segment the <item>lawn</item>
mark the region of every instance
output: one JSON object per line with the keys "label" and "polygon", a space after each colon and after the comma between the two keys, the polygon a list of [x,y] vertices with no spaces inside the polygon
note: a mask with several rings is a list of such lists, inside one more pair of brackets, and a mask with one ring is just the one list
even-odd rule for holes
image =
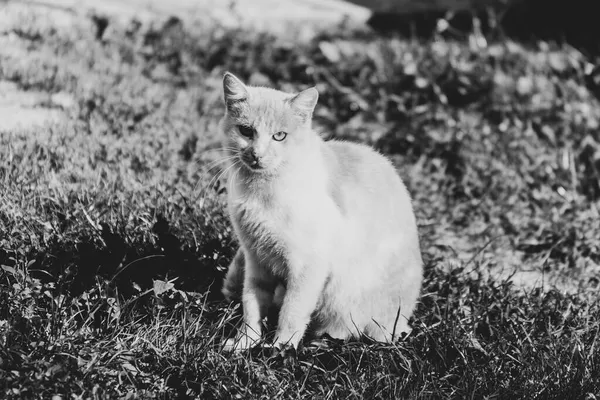
{"label": "lawn", "polygon": [[[598,399],[600,393],[600,110],[591,63],[569,45],[549,43],[517,44],[503,37],[441,37],[423,40],[378,35],[341,26],[328,28],[307,42],[211,23],[189,25],[173,17],[146,25],[135,20],[120,22],[89,15],[61,23],[40,12],[17,12],[0,27],[0,81],[25,92],[46,94],[37,106],[59,111],[68,117],[43,125],[0,130],[0,398],[126,399],[165,398],[314,398]],[[315,85],[321,94],[314,125],[325,137],[370,143],[393,160],[413,196],[426,266],[424,286],[410,337],[391,345],[360,341],[344,343],[326,339],[306,344],[297,352],[256,351],[235,355],[222,352],[222,344],[240,322],[240,305],[226,303],[219,294],[222,276],[237,247],[224,207],[227,187],[220,178],[218,124],[223,112],[221,76],[228,69],[250,83],[294,91]]]}

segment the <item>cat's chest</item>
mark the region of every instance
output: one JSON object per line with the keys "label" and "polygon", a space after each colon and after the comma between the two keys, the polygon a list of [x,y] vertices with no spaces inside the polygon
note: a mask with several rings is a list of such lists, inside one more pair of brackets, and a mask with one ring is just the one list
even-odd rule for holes
{"label": "cat's chest", "polygon": [[284,278],[286,274],[285,261],[289,252],[289,241],[287,233],[291,228],[285,229],[288,218],[288,211],[265,203],[264,199],[250,198],[236,198],[232,196],[229,201],[229,207],[230,215],[240,241],[245,245],[246,249],[251,249],[259,260],[272,268],[273,273]]}
{"label": "cat's chest", "polygon": [[229,201],[232,217],[239,227],[245,234],[259,238],[266,236],[282,236],[292,223],[294,218],[294,214],[301,211],[293,208],[295,205],[286,200],[286,196],[277,196],[271,193],[263,192],[265,193],[247,194],[240,194],[232,196]]}
{"label": "cat's chest", "polygon": [[322,215],[325,204],[328,200],[317,190],[297,190],[298,188],[280,187],[273,191],[266,190],[253,193],[234,193],[230,198],[230,210],[232,218],[241,234],[245,236],[246,241],[251,241],[257,247],[269,246],[278,251],[287,248],[301,245],[315,238],[321,230],[320,225],[327,224]]}

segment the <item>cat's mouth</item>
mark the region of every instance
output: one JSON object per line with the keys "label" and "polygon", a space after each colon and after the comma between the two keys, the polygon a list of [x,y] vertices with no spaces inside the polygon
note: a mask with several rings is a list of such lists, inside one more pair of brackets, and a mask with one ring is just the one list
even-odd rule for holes
{"label": "cat's mouth", "polygon": [[260,161],[251,157],[242,156],[241,159],[243,165],[253,172],[260,172],[264,169],[264,165],[260,163]]}
{"label": "cat's mouth", "polygon": [[264,167],[257,163],[253,164],[250,164],[252,165],[246,164],[251,170],[255,171],[259,171],[264,169]]}

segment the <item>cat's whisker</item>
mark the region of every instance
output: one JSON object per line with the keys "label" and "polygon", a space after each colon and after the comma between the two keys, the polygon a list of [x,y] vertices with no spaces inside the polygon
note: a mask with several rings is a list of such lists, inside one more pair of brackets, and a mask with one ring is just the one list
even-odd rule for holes
{"label": "cat's whisker", "polygon": [[218,155],[219,158],[216,160],[208,161],[202,160],[204,159],[194,161],[194,164],[203,167],[206,162],[208,162],[208,166],[210,166],[214,163],[219,163],[226,159],[228,160],[236,157],[236,153],[240,150],[232,147],[228,147],[224,148],[218,148],[201,151],[201,154],[219,152]]}
{"label": "cat's whisker", "polygon": [[[207,184],[199,191],[198,195],[195,200],[195,201],[205,195],[207,191],[212,185],[213,183],[217,181],[219,176],[221,175],[223,170],[220,170],[213,175]],[[200,181],[196,184],[199,185]]]}
{"label": "cat's whisker", "polygon": [[233,173],[233,174],[230,178],[228,184],[228,193],[231,193],[233,190],[233,185],[237,178],[242,167],[241,162],[238,160],[237,159],[234,163],[237,167],[237,168]]}
{"label": "cat's whisker", "polygon": [[[205,171],[200,177],[195,184],[192,190],[192,194],[196,192],[204,180],[204,176],[206,175],[211,171]],[[206,187],[206,186],[199,191],[198,195],[195,199],[195,200],[199,198],[202,194]],[[209,185],[213,180],[216,175],[220,173],[220,171],[218,171],[209,179]]]}
{"label": "cat's whisker", "polygon": [[239,172],[239,166],[233,173],[230,177],[228,181],[228,193],[231,193],[233,190],[233,184],[236,179]]}
{"label": "cat's whisker", "polygon": [[217,179],[218,180],[219,180],[230,171],[237,166],[236,165],[235,163],[234,163],[222,172]]}
{"label": "cat's whisker", "polygon": [[222,176],[228,171],[232,169],[235,165],[235,163],[230,165],[219,173],[219,174],[214,176],[209,182],[207,186],[204,187],[200,193],[197,198],[194,199],[194,203],[200,199],[200,195],[205,195],[207,190],[211,188],[212,185],[219,181]]}
{"label": "cat's whisker", "polygon": [[228,169],[224,171],[225,172],[223,173],[232,172],[233,169],[237,167],[237,169],[233,171],[236,172],[238,172],[240,167],[240,164],[238,160],[235,160],[232,164]]}
{"label": "cat's whisker", "polygon": [[236,156],[230,156],[222,158],[221,159],[210,162],[206,167],[207,167],[207,171],[209,171],[214,168],[220,164],[221,164],[234,159],[238,157]]}
{"label": "cat's whisker", "polygon": [[230,153],[228,152],[234,153],[238,151],[239,150],[233,147],[220,147],[222,148],[218,148],[202,150],[200,153],[203,154],[216,153],[214,152]]}
{"label": "cat's whisker", "polygon": [[[230,156],[222,159],[216,160],[208,164],[208,168],[202,174],[194,186],[192,193],[195,192],[202,181],[202,178],[212,170],[218,167],[222,167],[220,165],[235,159],[238,156]],[[216,173],[218,174],[220,171]]]}
{"label": "cat's whisker", "polygon": [[195,162],[193,166],[194,173],[198,174],[199,176],[197,183],[201,182],[202,178],[209,174],[213,170],[226,162],[232,159],[218,159],[220,160],[215,160],[208,163],[199,162],[199,161]]}
{"label": "cat's whisker", "polygon": [[[232,151],[231,152],[227,151],[223,151],[220,155],[219,153],[217,160],[219,160],[225,158],[229,158],[234,157],[236,156],[236,152]],[[198,164],[205,162],[207,162],[207,160],[203,159],[199,159],[201,160],[196,160],[195,163]],[[210,162],[217,161],[215,160],[214,160]]]}
{"label": "cat's whisker", "polygon": [[232,163],[232,164],[222,171],[219,176],[218,176],[216,180],[218,181],[219,180],[229,171],[233,168],[235,167],[235,163]]}

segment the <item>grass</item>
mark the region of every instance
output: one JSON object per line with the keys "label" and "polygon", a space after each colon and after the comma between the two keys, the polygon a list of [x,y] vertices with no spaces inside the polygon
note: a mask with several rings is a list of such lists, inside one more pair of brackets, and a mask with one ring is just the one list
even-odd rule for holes
{"label": "grass", "polygon": [[[75,17],[67,27],[40,13],[16,13],[0,31],[0,78],[26,90],[53,94],[39,106],[62,109],[69,117],[58,124],[0,131],[0,390],[5,398],[290,398],[354,398],[593,399],[600,395],[600,306],[597,299],[599,281],[600,113],[584,57],[567,45],[541,43],[527,48],[504,39],[478,48],[475,43],[447,38],[419,41],[332,29],[303,44],[264,34],[212,24],[192,28],[175,19],[149,26]],[[218,156],[215,136],[222,111],[220,79],[226,69],[253,83],[294,90],[316,84],[321,94],[315,123],[327,136],[370,143],[395,161],[413,196],[427,265],[424,288],[411,336],[391,346],[361,341],[344,343],[324,339],[294,352],[227,355],[220,348],[239,320],[240,306],[226,304],[219,295],[221,280],[236,245],[224,208],[224,191],[211,164]],[[518,284],[515,277],[524,270],[537,271],[547,282],[539,288]],[[72,107],[55,100],[59,94],[72,100]]]}

